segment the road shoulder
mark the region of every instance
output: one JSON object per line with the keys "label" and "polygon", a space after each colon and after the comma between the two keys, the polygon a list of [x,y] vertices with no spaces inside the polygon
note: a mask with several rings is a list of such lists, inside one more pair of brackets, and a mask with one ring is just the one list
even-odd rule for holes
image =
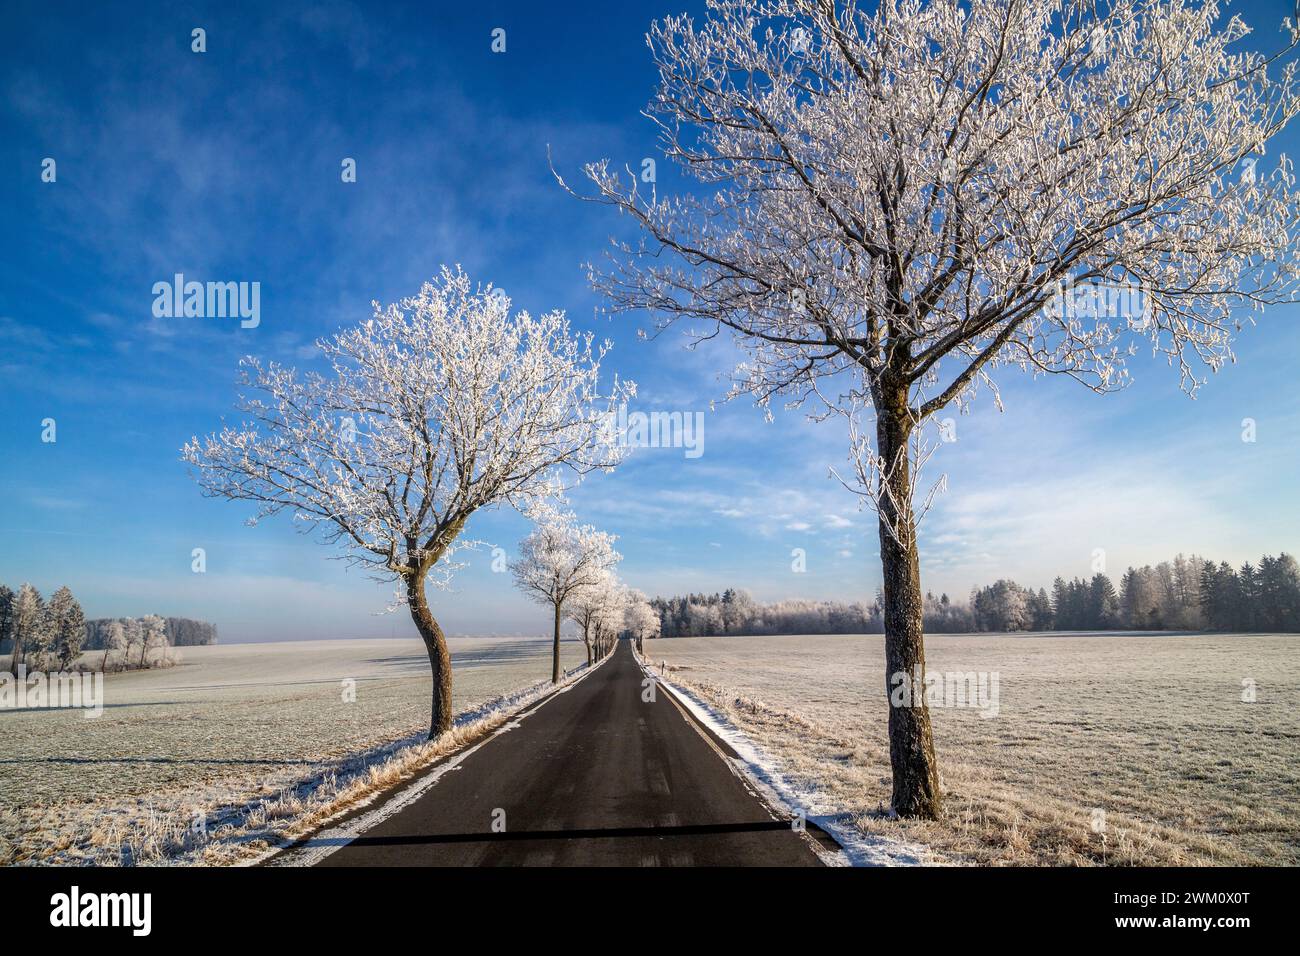
{"label": "road shoulder", "polygon": [[652,663],[634,649],[633,653],[643,672],[656,681],[689,722],[710,744],[718,755],[778,819],[793,819],[796,814],[803,814],[806,825],[805,835],[822,861],[829,866],[924,866],[928,855],[922,847],[865,835],[837,815],[817,812],[808,809],[814,801],[804,799],[774,766],[774,762],[724,716],[687,688],[675,684],[656,672]]}

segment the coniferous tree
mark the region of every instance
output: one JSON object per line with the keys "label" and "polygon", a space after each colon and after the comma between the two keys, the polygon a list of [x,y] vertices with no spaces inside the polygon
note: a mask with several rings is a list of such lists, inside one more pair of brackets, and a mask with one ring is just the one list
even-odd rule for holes
{"label": "coniferous tree", "polygon": [[0,653],[4,652],[7,645],[12,641],[14,600],[16,596],[12,590],[6,586],[0,584]]}
{"label": "coniferous tree", "polygon": [[1045,631],[1053,629],[1054,623],[1054,616],[1051,602],[1045,589],[1040,588],[1036,594],[1031,592],[1029,601],[1030,605],[1030,629],[1036,631]]}
{"label": "coniferous tree", "polygon": [[1120,624],[1120,611],[1118,598],[1112,583],[1104,573],[1096,573],[1090,582],[1088,598],[1088,615],[1090,629],[1105,630],[1115,629]]}
{"label": "coniferous tree", "polygon": [[1058,575],[1053,582],[1052,604],[1054,611],[1054,622],[1053,626],[1055,630],[1066,630],[1070,628],[1069,588],[1063,578]]}
{"label": "coniferous tree", "polygon": [[1257,571],[1249,561],[1244,563],[1238,573],[1238,617],[1237,626],[1244,631],[1254,631],[1258,629],[1259,614],[1258,612],[1259,600]]}

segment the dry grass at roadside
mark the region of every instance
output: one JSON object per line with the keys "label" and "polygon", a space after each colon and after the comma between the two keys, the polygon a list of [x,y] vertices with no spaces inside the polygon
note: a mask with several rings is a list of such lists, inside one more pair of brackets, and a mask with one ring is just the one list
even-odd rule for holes
{"label": "dry grass at roadside", "polygon": [[[453,641],[458,723],[450,736],[426,742],[429,679],[421,645],[410,641],[331,642],[326,645],[230,646],[188,656],[185,668],[135,675],[109,690],[106,716],[90,721],[74,710],[10,712],[0,716],[0,760],[19,766],[4,775],[5,804],[0,813],[0,864],[26,863],[123,865],[169,863],[227,864],[247,860],[359,804],[484,733],[549,689],[549,681],[535,679],[549,670],[549,641]],[[341,703],[338,681],[345,676],[359,680],[356,702]],[[571,668],[581,658],[580,645],[565,644],[563,660]],[[69,792],[63,800],[49,797],[62,789]]]}
{"label": "dry grass at roadside", "polygon": [[[973,710],[937,709],[933,717],[947,806],[944,820],[932,824],[889,819],[889,777],[883,691],[883,650],[880,637],[699,638],[658,640],[647,645],[647,658],[669,662],[669,678],[719,711],[768,756],[772,769],[809,800],[811,811],[841,814],[864,832],[928,846],[937,862],[1003,865],[1184,865],[1241,864],[1295,865],[1300,859],[1300,735],[1292,708],[1300,687],[1300,641],[1288,636],[1079,637],[967,636],[927,637],[931,671],[999,671],[1001,715],[984,720]],[[1241,702],[1241,680],[1251,676],[1258,682],[1258,702]],[[1093,828],[1097,810],[1105,812],[1105,839]]]}

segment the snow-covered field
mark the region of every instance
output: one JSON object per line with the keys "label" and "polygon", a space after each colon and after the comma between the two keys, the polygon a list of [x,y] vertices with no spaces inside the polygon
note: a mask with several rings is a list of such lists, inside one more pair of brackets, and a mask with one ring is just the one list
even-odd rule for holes
{"label": "snow-covered field", "polygon": [[[997,716],[983,717],[975,707],[934,707],[934,731],[947,802],[945,821],[907,824],[884,817],[889,795],[883,643],[880,636],[677,638],[646,642],[645,656],[656,665],[668,661],[668,679],[696,696],[752,741],[770,773],[804,800],[809,814],[832,814],[866,833],[928,846],[935,861],[1017,864],[1300,864],[1300,639],[1296,636],[927,635],[929,672],[998,674]],[[1254,681],[1256,700],[1243,702],[1244,681]]]}
{"label": "snow-covered field", "polygon": [[[182,648],[183,664],[173,668],[107,675],[103,715],[87,720],[80,710],[0,710],[0,863],[58,854],[58,859],[115,862],[121,844],[138,844],[144,831],[172,832],[197,810],[214,820],[233,808],[319,780],[362,754],[376,761],[386,756],[394,743],[427,730],[431,683],[426,655],[419,639],[298,642]],[[467,717],[495,699],[550,678],[550,643],[543,639],[452,639],[455,711]],[[562,643],[562,664],[570,669],[586,659],[580,642]],[[346,680],[355,681],[355,702],[343,699]]]}

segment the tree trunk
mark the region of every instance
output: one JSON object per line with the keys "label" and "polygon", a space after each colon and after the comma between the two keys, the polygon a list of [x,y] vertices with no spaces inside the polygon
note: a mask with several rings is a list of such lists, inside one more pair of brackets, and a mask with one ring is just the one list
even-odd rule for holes
{"label": "tree trunk", "polygon": [[[907,387],[887,391],[882,388],[877,420],[878,451],[883,461],[898,463],[880,481],[890,489],[890,496],[881,495],[880,550],[883,573],[884,622],[886,659],[886,693],[891,702],[888,723],[892,777],[892,806],[901,817],[938,818],[941,806],[937,764],[934,753],[930,716],[924,696],[925,658],[923,636],[923,606],[911,489],[908,438],[913,426],[907,409]],[[893,706],[892,693],[901,680],[923,691],[902,699],[903,706]],[[891,533],[890,525],[897,529],[898,535]]]}
{"label": "tree trunk", "polygon": [[552,684],[558,684],[560,680],[560,640],[561,618],[561,605],[556,603],[554,610],[553,653],[552,680]]}
{"label": "tree trunk", "polygon": [[583,639],[586,650],[587,662],[587,667],[590,668],[593,664],[593,650],[589,630],[589,625],[583,627]]}
{"label": "tree trunk", "polygon": [[444,633],[430,612],[426,599],[423,573],[407,576],[407,596],[410,613],[424,643],[429,658],[432,674],[432,701],[429,739],[433,740],[450,730],[452,726],[452,673],[450,657]]}

